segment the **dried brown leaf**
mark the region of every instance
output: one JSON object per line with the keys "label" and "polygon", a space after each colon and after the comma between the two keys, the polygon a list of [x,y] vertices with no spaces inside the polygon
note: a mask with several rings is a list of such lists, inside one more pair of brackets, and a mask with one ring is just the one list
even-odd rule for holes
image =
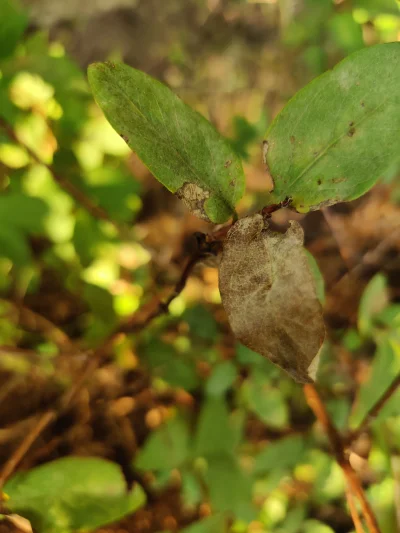
{"label": "dried brown leaf", "polygon": [[321,306],[317,298],[315,282],[303,247],[304,233],[298,222],[291,221],[289,229],[284,234],[272,232],[260,213],[238,220],[230,230],[225,241],[219,271],[219,286],[223,303],[235,336],[246,346],[266,357],[290,374],[295,380],[301,383],[312,382],[317,355],[324,340],[325,332]]}

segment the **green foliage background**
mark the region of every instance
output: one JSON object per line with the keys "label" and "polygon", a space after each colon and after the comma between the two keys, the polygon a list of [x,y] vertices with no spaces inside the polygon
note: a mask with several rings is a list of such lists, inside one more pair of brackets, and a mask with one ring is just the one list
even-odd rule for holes
{"label": "green foliage background", "polygon": [[[108,362],[92,380],[72,412],[75,421],[69,425],[64,419],[51,426],[26,462],[4,487],[6,508],[29,519],[39,532],[89,531],[130,516],[121,528],[128,531],[184,531],[188,533],[241,532],[324,533],[354,530],[346,506],[344,480],[324,434],[306,404],[302,389],[267,361],[234,341],[220,305],[215,269],[209,266],[195,274],[186,291],[173,302],[170,313],[139,333],[121,336],[111,349]],[[88,358],[120,321],[151,304],[156,295],[168,295],[179,278],[190,233],[208,226],[191,218],[156,187],[94,103],[83,69],[65,52],[64,46],[41,31],[27,31],[29,14],[13,0],[0,0],[0,291],[0,357],[4,427],[9,428],[49,407],[78,378],[83,349]],[[328,410],[338,428],[346,433],[356,427],[400,371],[400,307],[397,294],[383,271],[371,277],[359,303],[356,321],[332,327],[322,355],[318,378]],[[328,0],[305,0],[301,12],[293,14],[292,2],[281,0],[278,45],[302,67],[298,88],[350,53],[377,42],[397,41],[400,29],[399,5],[396,1],[382,0],[335,3]],[[400,392],[394,394],[364,437],[370,449],[364,460],[361,440],[348,449],[364,466],[359,472],[383,532],[397,530],[395,492],[399,484]],[[260,108],[256,121],[233,113],[224,132],[243,161],[252,165],[267,125],[277,109]],[[185,73],[185,38],[165,53],[173,68],[170,82]],[[264,205],[269,193],[250,187],[240,206],[242,211]],[[392,206],[398,206],[397,167],[384,174]],[[159,509],[154,502],[168,502],[174,493],[179,511],[168,510],[171,520],[155,519]],[[108,431],[98,431],[97,408],[107,414]],[[21,434],[1,451],[4,463],[21,438]],[[48,318],[53,326],[28,317],[27,308]],[[189,103],[204,112],[204,101],[182,94]],[[32,397],[23,394],[27,383],[38,383]],[[69,184],[87,200],[78,202]],[[86,436],[79,437],[79,427],[92,428]],[[319,277],[319,297],[324,299],[323,282]],[[156,238],[163,225],[169,231]],[[206,14],[206,3],[198,2]]]}

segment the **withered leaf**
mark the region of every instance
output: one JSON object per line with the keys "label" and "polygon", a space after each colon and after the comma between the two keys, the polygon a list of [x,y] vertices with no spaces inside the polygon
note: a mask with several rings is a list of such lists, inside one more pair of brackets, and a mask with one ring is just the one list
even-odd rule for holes
{"label": "withered leaf", "polygon": [[246,346],[266,357],[290,374],[295,380],[301,383],[312,382],[316,358],[324,340],[325,332],[321,306],[317,297],[315,282],[303,247],[304,233],[298,222],[291,221],[289,229],[284,234],[272,232],[260,213],[238,220],[230,230],[225,241],[219,271],[219,286],[222,300],[235,336]]}

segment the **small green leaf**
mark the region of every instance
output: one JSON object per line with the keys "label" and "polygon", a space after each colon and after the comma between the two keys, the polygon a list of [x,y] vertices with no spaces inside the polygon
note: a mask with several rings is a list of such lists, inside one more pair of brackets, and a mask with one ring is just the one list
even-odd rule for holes
{"label": "small green leaf", "polygon": [[368,191],[389,166],[399,159],[400,149],[400,94],[398,88],[400,84],[400,43],[388,43],[363,49],[351,55],[330,71],[326,72],[297,93],[276,118],[267,133],[266,162],[274,182],[273,198],[275,202],[283,201],[286,197],[291,197],[293,207],[302,212],[343,201],[353,200]]}
{"label": "small green leaf", "polygon": [[235,380],[237,375],[237,370],[234,364],[228,360],[217,365],[213,370],[213,372],[206,384],[206,392],[211,396],[221,396],[231,387]]}
{"label": "small green leaf", "polygon": [[212,126],[206,119],[185,104],[164,85],[142,72],[123,64],[103,63],[95,63],[89,67],[88,74],[90,85],[96,100],[112,126],[138,155],[157,179],[178,196],[195,215],[215,223],[222,223],[234,214],[236,204],[244,193],[244,175],[240,160],[230,145]]}
{"label": "small green leaf", "polygon": [[51,462],[24,473],[17,474],[6,484],[4,489],[9,498],[7,505],[12,511],[29,519],[36,530],[42,533],[70,533],[83,530],[92,531],[103,525],[113,522],[136,510],[145,503],[145,494],[138,484],[131,492],[127,492],[123,475],[117,465],[103,459],[70,457]]}
{"label": "small green leaf", "polygon": [[26,240],[25,236],[19,229],[12,226],[4,226],[0,221],[0,257],[6,257],[12,261],[15,265],[24,266],[31,261],[31,252]]}
{"label": "small green leaf", "polygon": [[[357,426],[372,407],[382,396],[395,378],[400,372],[400,341],[394,336],[382,340],[378,347],[371,366],[368,379],[361,385],[354,411],[351,416],[351,426]],[[390,409],[385,409],[380,413],[380,417],[390,416],[391,413],[399,414],[400,410],[399,404],[395,405],[391,404]]]}
{"label": "small green leaf", "polygon": [[227,453],[232,452],[236,444],[235,433],[233,425],[229,417],[229,412],[225,401],[220,397],[211,397],[204,402],[200,413],[195,436],[194,451],[197,456],[208,456],[220,453]]}
{"label": "small green leaf", "polygon": [[179,466],[185,461],[189,453],[189,433],[188,428],[184,421],[179,418],[175,418],[154,431],[148,438],[135,460],[135,467],[144,470],[170,470]]}
{"label": "small green leaf", "polygon": [[301,435],[293,435],[278,440],[267,445],[265,449],[256,457],[255,465],[254,468],[256,473],[260,473],[271,472],[277,469],[287,469],[292,468],[301,460],[305,453],[306,449],[306,441]]}
{"label": "small green leaf", "polygon": [[238,519],[246,519],[247,517],[249,504],[251,504],[251,485],[250,478],[243,473],[236,458],[228,454],[218,454],[208,459],[208,469],[205,478],[209,491],[211,503],[213,508],[219,511],[226,511],[234,513]]}
{"label": "small green leaf", "polygon": [[364,291],[360,302],[358,314],[358,327],[361,335],[371,335],[374,322],[374,317],[383,311],[389,302],[389,297],[386,277],[382,274],[378,272],[370,281]]}
{"label": "small green leaf", "polygon": [[309,251],[305,249],[305,253],[307,257],[310,268],[314,277],[315,281],[317,296],[321,304],[323,305],[325,301],[325,282],[322,274],[319,268],[319,266],[315,258]]}
{"label": "small green leaf", "polygon": [[203,519],[203,520],[196,522],[185,528],[180,533],[226,533],[227,529],[226,519],[223,514],[219,513]]}
{"label": "small green leaf", "polygon": [[0,11],[1,15],[0,20],[0,60],[12,54],[28,23],[28,18],[22,9],[17,0],[0,0]]}

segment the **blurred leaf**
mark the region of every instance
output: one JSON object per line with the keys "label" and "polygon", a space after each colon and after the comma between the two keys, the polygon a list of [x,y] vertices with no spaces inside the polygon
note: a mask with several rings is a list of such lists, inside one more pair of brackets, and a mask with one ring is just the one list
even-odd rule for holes
{"label": "blurred leaf", "polygon": [[202,339],[210,341],[215,341],[218,331],[217,324],[213,314],[204,306],[199,304],[185,310],[181,318],[186,321],[190,328],[190,335]]}
{"label": "blurred leaf", "polygon": [[353,0],[353,8],[361,8],[367,11],[372,15],[384,13],[388,13],[399,14],[399,6],[397,0]]}
{"label": "blurred leaf", "polygon": [[329,21],[329,28],[336,44],[347,54],[354,52],[364,47],[362,28],[354,19],[351,13],[336,13]]}
{"label": "blurred leaf", "polygon": [[16,265],[22,267],[31,261],[31,253],[25,237],[23,233],[19,229],[12,226],[5,226],[0,222],[0,257],[7,257]]}
{"label": "blurred leaf", "polygon": [[[397,89],[400,84],[400,69],[396,67],[400,60],[400,43],[391,43],[365,48],[353,54],[340,63],[332,70],[322,75],[295,95],[273,122],[266,136],[269,146],[266,158],[275,186],[273,193],[275,202],[283,201],[287,197],[292,197],[293,206],[302,212],[329,204],[355,199],[370,189],[382,173],[399,158],[400,146],[400,137],[392,134],[400,129],[400,97]],[[382,79],[388,80],[385,84],[380,83]]]}
{"label": "blurred leaf", "polygon": [[189,452],[189,431],[186,423],[180,418],[174,418],[152,432],[147,439],[144,445],[139,451],[134,461],[135,467],[144,470],[157,470],[161,471],[168,470],[179,467],[188,458]]}
{"label": "blurred leaf", "polygon": [[230,361],[226,361],[216,365],[213,370],[213,372],[206,384],[206,388],[205,389],[208,395],[213,396],[221,396],[231,387],[235,380],[237,375],[237,370],[234,364]]}
{"label": "blurred leaf", "polygon": [[72,241],[81,263],[83,267],[88,267],[96,257],[96,249],[99,243],[104,240],[104,236],[103,236],[98,223],[94,218],[85,211],[79,210],[75,217],[75,223]]}
{"label": "blurred leaf", "polygon": [[226,520],[223,514],[218,513],[203,519],[181,530],[181,533],[224,533],[227,531],[227,527]]}
{"label": "blurred leaf", "polygon": [[187,106],[165,86],[149,76],[124,64],[97,63],[90,66],[88,71],[89,81],[96,100],[110,122],[119,134],[124,136],[128,145],[135,151],[152,172],[168,189],[176,194],[194,214],[215,223],[226,221],[234,212],[237,201],[242,197],[244,190],[244,176],[240,161],[226,140],[199,114]]}
{"label": "blurred leaf", "polygon": [[105,323],[112,324],[115,320],[115,313],[113,307],[113,297],[108,291],[103,288],[96,285],[85,284],[83,292],[83,298],[88,304],[94,316],[98,318]]}
{"label": "blurred leaf", "polygon": [[335,533],[333,529],[325,524],[317,520],[306,520],[303,525],[303,529],[304,533]]}
{"label": "blurred leaf", "polygon": [[12,226],[20,230],[29,234],[43,232],[43,220],[48,212],[48,207],[42,200],[17,193],[9,193],[0,196],[0,225]]}
{"label": "blurred leaf", "polygon": [[66,533],[84,530],[93,530],[108,523],[116,521],[126,515],[135,511],[145,503],[145,494],[137,483],[131,492],[127,492],[125,482],[119,467],[115,464],[99,458],[86,458],[70,457],[57,460],[16,475],[7,483],[4,489],[10,499],[6,504],[12,511],[28,518],[36,529],[42,533]]}
{"label": "blurred leaf", "polygon": [[19,0],[0,0],[0,59],[5,58],[12,54],[18,42],[22,36],[28,23],[28,17],[20,5]]}
{"label": "blurred leaf", "polygon": [[271,384],[260,375],[253,372],[251,378],[246,383],[246,391],[249,405],[249,409],[268,425],[274,427],[285,427],[289,421],[289,414],[288,407],[280,390],[271,388]]}
{"label": "blurred leaf", "polygon": [[315,280],[316,286],[317,295],[320,302],[324,305],[325,299],[325,282],[322,274],[320,270],[317,262],[313,255],[307,250],[305,250],[309,265],[313,274]]}
{"label": "blurred leaf", "polygon": [[233,117],[233,124],[234,134],[230,141],[236,153],[243,159],[247,160],[249,157],[248,149],[251,144],[257,141],[261,143],[263,134],[268,124],[268,120],[265,112],[264,112],[257,123],[251,123],[244,117],[237,115]]}
{"label": "blurred leaf", "polygon": [[182,484],[182,497],[185,504],[191,506],[195,506],[201,503],[202,499],[202,492],[200,483],[196,476],[190,472],[183,471],[181,472]]}
{"label": "blurred leaf", "polygon": [[277,470],[292,469],[302,458],[306,450],[306,441],[302,435],[294,435],[282,438],[274,442],[269,443],[263,451],[257,455],[254,467],[254,469],[257,474]]}
{"label": "blurred leaf", "polygon": [[[378,344],[376,353],[372,362],[369,372],[369,378],[360,386],[356,404],[351,416],[351,424],[353,427],[358,425],[367,413],[383,394],[387,389],[393,380],[400,372],[400,341],[393,336],[383,340]],[[390,409],[388,408],[381,412],[379,418],[381,420],[386,416],[400,413],[400,407],[399,403],[394,413],[392,411],[394,404],[392,404]]]}
{"label": "blurred leaf", "polygon": [[187,358],[187,355],[179,353],[173,346],[157,339],[151,339],[144,348],[145,357],[152,369],[153,374],[160,377],[174,387],[181,387],[190,391],[197,387],[199,383],[196,366],[194,361]]}
{"label": "blurred leaf", "polygon": [[370,281],[364,291],[360,301],[358,316],[358,326],[359,330],[362,335],[371,335],[372,333],[374,322],[374,317],[382,311],[388,305],[389,299],[387,281],[384,275],[378,272]]}
{"label": "blurred leaf", "polygon": [[326,402],[326,407],[331,417],[334,424],[338,429],[343,431],[347,428],[348,420],[349,415],[351,406],[349,400],[345,398],[335,398]]}
{"label": "blurred leaf", "polygon": [[250,521],[255,517],[248,517],[248,507],[252,499],[250,477],[246,477],[240,468],[236,458],[231,455],[225,454],[218,454],[208,458],[208,468],[205,477],[209,492],[211,504],[213,508],[219,511],[227,511],[233,513],[239,519],[244,519]]}
{"label": "blurred leaf", "polygon": [[220,397],[208,397],[203,403],[197,424],[194,445],[194,453],[198,456],[211,456],[219,453],[232,452],[235,446],[234,429],[229,418],[229,412],[225,400]]}
{"label": "blurred leaf", "polygon": [[289,510],[282,525],[278,529],[276,533],[300,533],[302,525],[304,523],[306,515],[306,508],[302,505],[297,505],[297,506]]}

